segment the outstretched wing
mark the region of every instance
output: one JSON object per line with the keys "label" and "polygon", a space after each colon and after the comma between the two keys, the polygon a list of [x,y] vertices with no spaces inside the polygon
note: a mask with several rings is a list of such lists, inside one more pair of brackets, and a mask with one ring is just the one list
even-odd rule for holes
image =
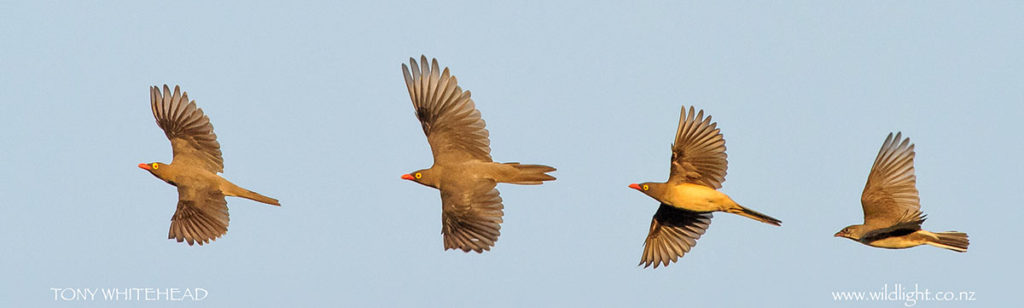
{"label": "outstretched wing", "polygon": [[685,106],[681,110],[680,119],[672,149],[671,171],[668,183],[672,184],[689,183],[704,185],[716,189],[721,188],[727,169],[727,159],[725,141],[716,123],[711,122],[711,116],[704,117],[704,110],[695,113],[694,107],[690,107],[687,113]]}
{"label": "outstretched wing", "polygon": [[652,265],[656,268],[660,265],[666,266],[676,261],[695,246],[696,242],[709,226],[713,213],[700,213],[677,208],[666,204],[661,204],[652,221],[649,233],[645,241],[644,250],[640,263],[646,268]]}
{"label": "outstretched wing", "polygon": [[497,240],[500,234],[500,223],[502,223],[503,209],[502,199],[495,188],[496,182],[487,179],[464,184],[454,183],[441,189],[442,209],[442,229],[445,250],[452,249],[460,249],[466,252],[473,251],[480,253],[491,248]]}
{"label": "outstretched wing", "polygon": [[207,116],[196,106],[195,101],[189,101],[186,93],[181,93],[179,87],[175,86],[173,95],[167,85],[163,85],[163,94],[156,86],[151,87],[151,103],[152,111],[157,123],[171,142],[173,153],[173,164],[195,166],[217,173],[223,171],[223,161],[219,143]]}
{"label": "outstretched wing", "polygon": [[470,160],[491,161],[488,133],[479,112],[476,108],[469,91],[463,91],[458,85],[456,77],[449,74],[448,67],[442,73],[435,58],[428,67],[426,56],[421,56],[420,66],[411,57],[409,66],[402,65],[405,81],[418,118],[430,144],[434,158],[435,164],[440,161],[449,162],[458,162]]}
{"label": "outstretched wing", "polygon": [[861,201],[864,214],[864,224],[882,228],[902,223],[911,218],[906,218],[909,214],[920,213],[919,199],[913,163],[915,154],[914,145],[910,143],[909,138],[902,138],[901,133],[897,133],[895,139],[891,132],[887,137],[880,150],[873,165],[863,192]]}
{"label": "outstretched wing", "polygon": [[184,241],[191,245],[196,243],[200,245],[207,244],[226,233],[229,222],[228,210],[225,198],[221,191],[215,187],[187,187],[183,185],[178,185],[179,198],[177,209],[172,218],[168,239],[176,239],[178,243]]}

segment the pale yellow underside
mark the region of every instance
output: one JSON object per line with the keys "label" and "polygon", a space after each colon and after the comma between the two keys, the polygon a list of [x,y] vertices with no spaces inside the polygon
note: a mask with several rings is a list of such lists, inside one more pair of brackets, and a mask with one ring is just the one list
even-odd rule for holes
{"label": "pale yellow underside", "polygon": [[707,186],[687,183],[683,183],[669,188],[666,198],[666,203],[672,206],[698,212],[723,211],[737,205],[729,196]]}

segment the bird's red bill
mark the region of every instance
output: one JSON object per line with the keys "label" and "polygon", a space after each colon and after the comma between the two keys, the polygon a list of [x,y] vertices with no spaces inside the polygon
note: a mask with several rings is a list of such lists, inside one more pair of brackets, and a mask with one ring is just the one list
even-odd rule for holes
{"label": "bird's red bill", "polygon": [[412,175],[408,174],[404,174],[400,177],[403,179],[408,180],[413,180],[415,179]]}
{"label": "bird's red bill", "polygon": [[150,165],[144,163],[140,163],[138,166],[139,168],[147,170],[151,170],[151,169]]}
{"label": "bird's red bill", "polygon": [[629,188],[631,188],[635,189],[639,191],[643,191],[642,190],[639,184],[634,183],[629,185]]}

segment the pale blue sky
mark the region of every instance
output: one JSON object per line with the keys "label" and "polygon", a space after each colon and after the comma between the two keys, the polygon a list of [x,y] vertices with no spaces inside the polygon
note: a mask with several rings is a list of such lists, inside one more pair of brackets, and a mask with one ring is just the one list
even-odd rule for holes
{"label": "pale blue sky", "polygon": [[[1019,301],[1021,190],[1024,118],[1024,3],[1011,1],[958,4],[951,2],[752,2],[728,4],[537,1],[491,4],[474,1],[440,3],[375,1],[352,3],[183,3],[5,1],[0,4],[0,212],[0,306],[134,306],[140,303],[54,302],[50,288],[205,288],[209,298],[186,306],[232,307],[329,306],[861,306],[902,307],[902,302],[833,302],[830,291],[873,291],[893,282],[936,290],[977,292],[974,303],[919,303],[917,307],[1006,306]],[[482,255],[441,250],[439,192],[398,178],[400,174],[429,166],[432,160],[403,83],[400,64],[421,54],[438,58],[472,94],[490,130],[494,159],[556,166],[558,180],[541,186],[499,185],[505,204],[505,220],[495,249]],[[636,267],[657,202],[626,187],[631,182],[664,180],[680,105],[703,107],[719,124],[728,143],[729,169],[723,190],[744,205],[783,220],[782,229],[721,213],[693,251],[678,263],[655,270]],[[230,198],[231,231],[209,246],[190,247],[165,239],[177,191],[136,166],[139,162],[170,161],[170,146],[149,112],[149,85],[180,84],[210,117],[224,152],[226,179],[281,200],[281,208]],[[960,230],[971,234],[970,252],[962,254],[931,247],[897,250],[876,249],[831,235],[842,227],[861,221],[859,196],[874,156],[887,133],[901,129],[917,146],[916,168],[927,230]],[[183,306],[158,301],[144,306]]]}

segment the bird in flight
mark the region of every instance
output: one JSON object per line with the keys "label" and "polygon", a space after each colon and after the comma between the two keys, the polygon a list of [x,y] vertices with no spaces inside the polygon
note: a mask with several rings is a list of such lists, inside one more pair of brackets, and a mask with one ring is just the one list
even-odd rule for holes
{"label": "bird in flight", "polygon": [[408,66],[402,65],[405,80],[416,114],[432,150],[434,161],[432,167],[403,174],[401,178],[440,190],[442,209],[442,231],[445,250],[459,249],[465,252],[473,251],[480,253],[491,248],[499,238],[503,212],[502,200],[495,188],[497,183],[506,183],[532,185],[556,179],[545,173],[557,170],[548,166],[493,162],[490,153],[488,132],[468,90],[464,91],[459,87],[455,76],[450,75],[448,68],[441,71],[435,58],[428,65],[426,56],[421,56],[419,65],[412,57]]}
{"label": "bird in flight", "polygon": [[838,232],[833,236],[847,238],[869,246],[894,249],[908,248],[926,244],[959,252],[966,252],[969,244],[968,236],[964,233],[953,231],[933,233],[920,228],[926,216],[921,212],[914,168],[914,146],[908,138],[902,138],[901,133],[894,135],[890,133],[881,147],[869,174],[861,199],[864,216],[864,223],[859,225],[849,225]]}
{"label": "bird in flight", "polygon": [[280,206],[278,200],[250,191],[235,185],[217,174],[223,171],[223,161],[219,144],[208,117],[196,105],[195,101],[189,101],[187,93],[181,93],[177,85],[172,94],[168,86],[164,85],[162,94],[157,86],[150,87],[152,111],[157,123],[171,143],[173,154],[172,162],[168,164],[157,162],[138,164],[139,168],[149,171],[152,175],[178,188],[179,198],[176,211],[172,217],[168,238],[191,245],[196,243],[200,245],[207,244],[226,233],[229,219],[225,196],[241,197],[268,204]]}
{"label": "bird in flight", "polygon": [[725,142],[716,123],[711,123],[711,116],[704,117],[704,111],[695,112],[694,107],[690,107],[688,113],[685,106],[681,110],[680,119],[672,148],[671,167],[668,181],[661,183],[655,182],[635,183],[628,186],[653,198],[661,203],[652,220],[649,233],[646,239],[640,263],[646,268],[652,265],[656,268],[660,265],[667,266],[688,252],[695,246],[696,242],[709,226],[713,212],[724,212],[736,214],[776,226],[781,226],[781,221],[737,204],[727,195],[718,191],[726,175],[727,161]]}

